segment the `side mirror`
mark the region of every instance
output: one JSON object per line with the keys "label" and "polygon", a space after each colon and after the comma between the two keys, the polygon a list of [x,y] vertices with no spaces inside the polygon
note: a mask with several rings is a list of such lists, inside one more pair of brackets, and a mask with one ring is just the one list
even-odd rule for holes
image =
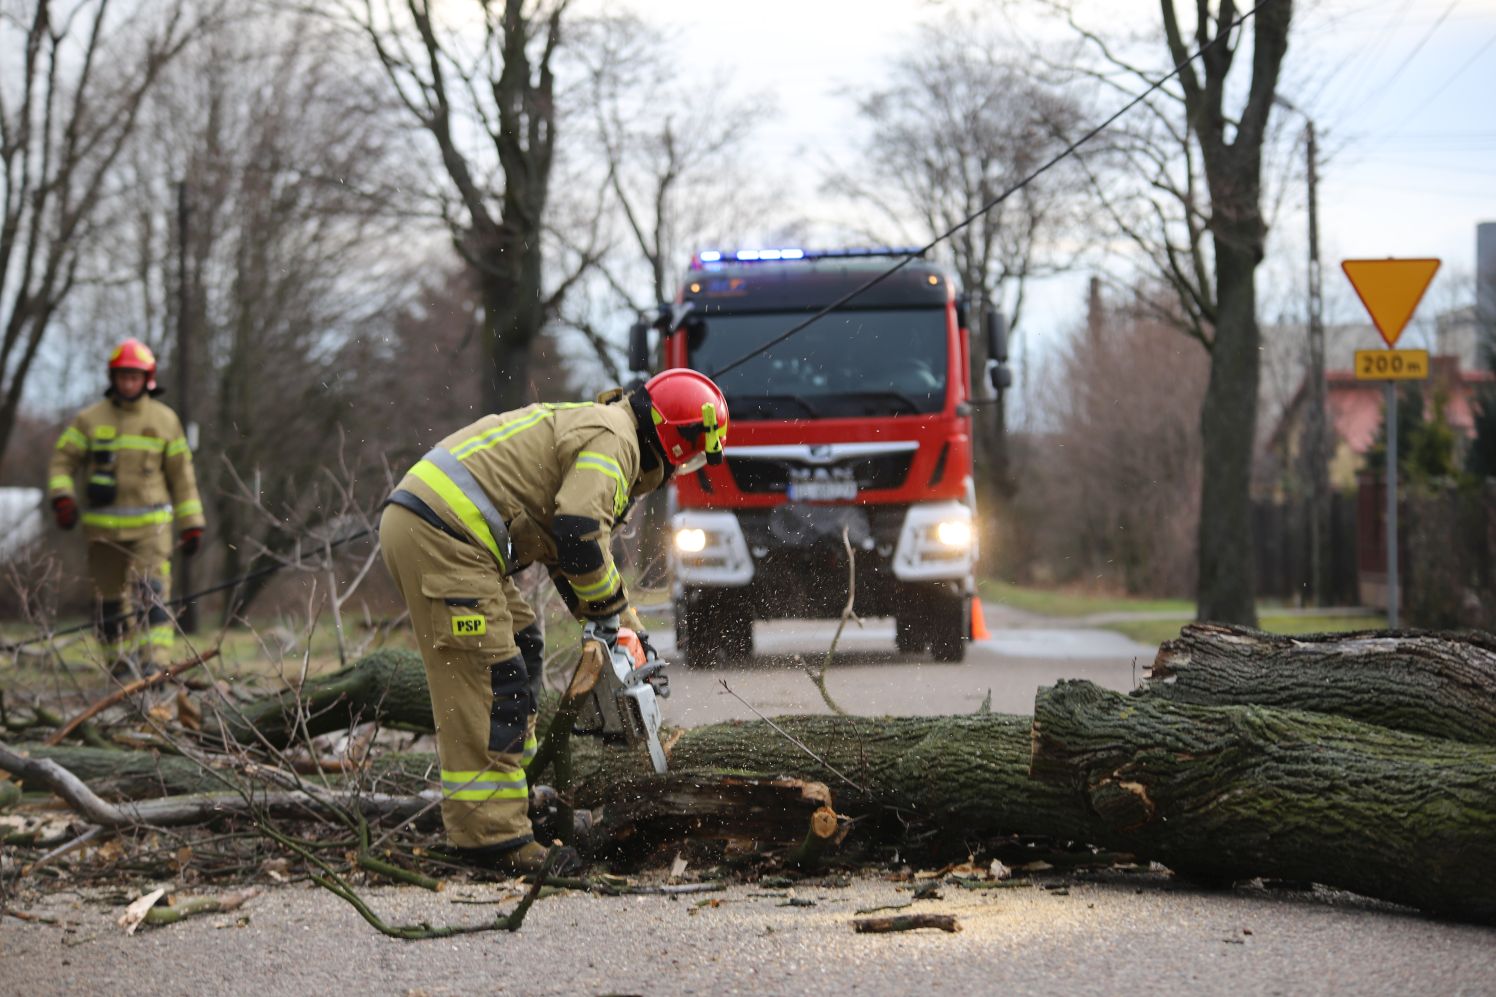
{"label": "side mirror", "polygon": [[640,373],[649,371],[651,366],[648,337],[649,325],[642,322],[637,322],[630,327],[629,338],[629,368],[631,372]]}
{"label": "side mirror", "polygon": [[1007,327],[1006,318],[1000,310],[994,308],[989,310],[986,314],[985,332],[987,341],[987,352],[989,361],[1003,364],[1008,360],[1007,341]]}
{"label": "side mirror", "polygon": [[956,298],[956,311],[958,327],[964,330],[970,330],[969,315],[969,299],[967,294],[963,293]]}
{"label": "side mirror", "polygon": [[996,363],[989,366],[989,377],[992,387],[1000,394],[1012,385],[1012,372],[1005,364]]}

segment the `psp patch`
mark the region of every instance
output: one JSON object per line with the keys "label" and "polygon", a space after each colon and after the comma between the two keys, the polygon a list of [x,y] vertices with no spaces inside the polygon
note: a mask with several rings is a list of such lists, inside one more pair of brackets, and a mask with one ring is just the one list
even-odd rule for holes
{"label": "psp patch", "polygon": [[480,614],[470,616],[453,616],[452,621],[452,633],[457,636],[480,636],[486,634],[486,618]]}

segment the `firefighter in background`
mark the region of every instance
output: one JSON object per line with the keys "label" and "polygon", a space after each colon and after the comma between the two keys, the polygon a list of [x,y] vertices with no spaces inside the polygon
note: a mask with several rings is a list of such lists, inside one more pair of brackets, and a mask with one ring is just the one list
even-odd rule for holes
{"label": "firefighter in background", "polygon": [[205,523],[187,440],[176,412],[157,401],[156,358],[145,345],[131,337],[116,347],[108,362],[109,385],[104,399],[81,411],[59,437],[50,464],[48,490],[58,527],[71,530],[81,517],[74,487],[80,471],[85,484],[81,518],[88,542],[88,563],[97,599],[98,629],[116,675],[128,674],[134,662],[142,673],[169,662],[176,632],[166,604],[170,598],[170,561],[175,533],[185,556],[193,556],[200,546]]}
{"label": "firefighter in background", "polygon": [[[538,404],[479,420],[445,438],[406,474],[386,504],[379,528],[383,557],[406,603],[426,669],[435,720],[443,798],[442,817],[452,856],[473,865],[511,872],[536,871],[547,851],[534,840],[527,809],[528,788],[523,767],[536,753],[534,721],[542,670],[543,636],[510,575],[531,563],[544,563],[573,615],[596,624],[606,640],[623,623],[637,628],[647,656],[657,658],[638,622],[609,550],[610,535],[634,499],[663,485],[672,476],[720,460],[729,420],[726,401],[713,381],[696,371],[670,369],[629,392],[616,388],[590,403]],[[578,866],[576,853],[566,851],[557,866]]]}

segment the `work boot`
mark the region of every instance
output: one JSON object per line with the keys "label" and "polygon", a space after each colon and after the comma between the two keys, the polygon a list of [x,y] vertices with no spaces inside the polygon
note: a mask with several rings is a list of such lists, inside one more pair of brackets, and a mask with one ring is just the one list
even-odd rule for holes
{"label": "work boot", "polygon": [[[474,848],[449,847],[432,853],[435,857],[490,871],[509,874],[534,874],[542,868],[548,849],[544,846],[532,841],[516,847],[498,849],[491,846]],[[548,875],[557,876],[573,875],[582,868],[581,858],[574,848],[561,846]]]}

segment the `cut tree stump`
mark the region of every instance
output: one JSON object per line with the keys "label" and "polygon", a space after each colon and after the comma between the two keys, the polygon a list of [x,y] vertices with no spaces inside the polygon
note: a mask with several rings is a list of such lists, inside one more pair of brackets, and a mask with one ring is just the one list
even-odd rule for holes
{"label": "cut tree stump", "polygon": [[1262,877],[1316,882],[1449,915],[1485,921],[1496,917],[1496,748],[1410,734],[1333,716],[1250,706],[1204,707],[1119,695],[1086,682],[1063,682],[1039,692],[1033,724],[1033,771],[1037,779],[1072,790],[1096,820],[1091,841],[1163,862],[1176,871],[1216,882]]}
{"label": "cut tree stump", "polygon": [[1479,744],[1496,745],[1496,637],[1479,633],[1367,632],[1297,636],[1272,635],[1252,629],[1213,624],[1186,625],[1177,639],[1164,642],[1147,676],[1144,694],[1196,705],[1261,705],[1338,715],[1393,729]]}

